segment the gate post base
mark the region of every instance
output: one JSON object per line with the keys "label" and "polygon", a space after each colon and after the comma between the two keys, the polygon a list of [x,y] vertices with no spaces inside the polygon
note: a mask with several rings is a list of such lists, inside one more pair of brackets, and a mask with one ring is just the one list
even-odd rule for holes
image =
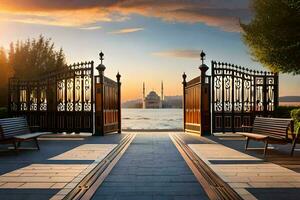
{"label": "gate post base", "polygon": [[104,135],[103,131],[96,130],[94,134],[92,135],[95,136],[104,136]]}

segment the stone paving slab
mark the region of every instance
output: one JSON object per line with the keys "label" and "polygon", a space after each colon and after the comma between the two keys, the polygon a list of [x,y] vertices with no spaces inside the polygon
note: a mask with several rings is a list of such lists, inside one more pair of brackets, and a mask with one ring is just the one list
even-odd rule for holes
{"label": "stone paving slab", "polygon": [[80,146],[79,146],[71,150],[54,157],[50,158],[50,160],[99,160],[105,158],[102,156],[106,156],[116,145],[106,144],[100,144],[102,145],[96,144],[85,144]]}
{"label": "stone paving slab", "polygon": [[51,138],[44,138],[40,141],[41,151],[33,151],[21,150],[18,155],[8,151],[7,153],[1,151],[0,158],[0,199],[24,199],[24,195],[26,194],[26,199],[61,199],[85,177],[117,144],[125,135],[112,135],[114,136],[100,137],[70,138]]}
{"label": "stone paving slab", "polygon": [[[268,199],[272,196],[272,199],[299,199],[300,191],[300,173],[276,164],[274,163],[262,160],[262,159],[228,147],[222,144],[218,144],[215,140],[208,143],[200,142],[197,144],[189,144],[190,148],[215,172],[237,192],[242,197],[245,199]],[[286,195],[277,195],[276,191],[280,191]]]}
{"label": "stone paving slab", "polygon": [[30,200],[30,199],[34,200],[38,200],[49,199],[59,191],[60,190],[54,189],[50,189],[52,190],[46,189],[39,189],[38,191],[35,189],[15,189],[11,188],[13,189],[0,190],[0,194],[1,200],[18,200],[23,199]]}
{"label": "stone paving slab", "polygon": [[203,189],[174,145],[169,137],[169,133],[160,133],[148,132],[146,133],[138,133],[125,153],[96,192],[93,199],[128,199],[132,200],[136,199],[140,200],[147,199],[179,199],[204,199],[202,200],[208,199]]}

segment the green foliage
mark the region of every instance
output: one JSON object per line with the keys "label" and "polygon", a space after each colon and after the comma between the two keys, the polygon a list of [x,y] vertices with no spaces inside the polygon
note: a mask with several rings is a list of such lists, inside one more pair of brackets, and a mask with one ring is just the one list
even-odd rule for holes
{"label": "green foliage", "polygon": [[0,107],[2,106],[6,106],[7,104],[7,93],[8,79],[12,74],[12,70],[10,66],[8,64],[8,59],[5,51],[4,48],[0,47],[0,67],[1,71],[0,76]]}
{"label": "green foliage", "polygon": [[254,17],[249,24],[240,23],[243,30],[243,38],[245,42],[249,47],[252,55],[254,59],[260,62],[274,72],[300,74],[300,7],[300,0],[252,0],[252,6],[254,13]]}
{"label": "green foliage", "polygon": [[29,39],[25,41],[19,41],[10,44],[10,48],[7,55],[3,47],[0,47],[0,71],[1,69],[0,78],[0,106],[7,106],[8,83],[8,79],[13,76],[23,79],[33,79],[37,78],[42,74],[61,69],[67,67],[64,54],[62,49],[57,51],[54,47],[54,43],[50,40],[52,39],[47,39],[41,36],[36,39]]}
{"label": "green foliage", "polygon": [[276,107],[276,108],[274,112],[274,117],[283,118],[290,118],[291,116],[291,111],[295,109],[299,109],[300,107],[298,106],[280,106]]}
{"label": "green foliage", "polygon": [[291,111],[291,117],[293,118],[295,127],[295,132],[296,134],[300,134],[300,107],[299,109],[295,109]]}
{"label": "green foliage", "polygon": [[4,48],[0,47],[0,67],[1,71],[0,76],[0,87],[4,85],[7,85],[8,81],[8,77],[12,74],[12,70],[10,66],[9,68],[8,62],[8,59],[5,51]]}
{"label": "green foliage", "polygon": [[11,43],[9,53],[9,64],[13,69],[15,73],[15,76],[19,78],[32,79],[39,77],[40,75],[66,67],[65,56],[62,49],[56,51],[54,47],[54,43],[49,39],[47,39],[41,36],[37,39],[29,39],[26,41],[18,41],[15,43]]}

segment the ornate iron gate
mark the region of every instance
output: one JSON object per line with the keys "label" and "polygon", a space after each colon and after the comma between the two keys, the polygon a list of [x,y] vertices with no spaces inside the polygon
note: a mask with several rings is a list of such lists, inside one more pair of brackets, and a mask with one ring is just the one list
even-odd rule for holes
{"label": "ornate iron gate", "polygon": [[[91,132],[100,135],[110,132],[116,131],[121,132],[120,107],[121,100],[120,89],[120,74],[117,75],[118,82],[111,80],[104,76],[104,69],[99,76],[94,77],[94,61],[89,62],[79,63],[70,66],[66,69],[53,72],[40,77],[38,80],[24,80],[16,78],[11,78],[9,84],[9,110],[12,116],[26,116],[30,126],[39,126],[41,130],[55,132]],[[98,79],[105,80],[100,86],[105,92],[100,92],[100,101],[96,102],[97,97],[94,90],[98,85],[94,83]],[[98,122],[96,127],[95,118],[95,113],[99,111],[104,114],[103,118],[105,121]],[[114,123],[114,128],[103,128],[109,124]],[[101,63],[103,59],[103,53],[101,53]]]}
{"label": "ornate iron gate", "polygon": [[242,125],[251,125],[255,116],[272,116],[275,108],[278,104],[278,74],[264,71],[257,71],[234,65],[231,64],[212,61],[212,128],[213,132],[225,132],[232,131],[230,132],[240,131]]}
{"label": "ornate iron gate", "polygon": [[33,126],[38,125],[43,130],[59,132],[93,132],[93,109],[94,103],[93,98],[93,78],[94,72],[93,68],[94,64],[92,60],[91,62],[80,63],[68,66],[68,69],[58,71],[42,76],[37,80],[23,80],[15,78],[10,79],[10,111],[13,116],[26,116],[29,124]]}

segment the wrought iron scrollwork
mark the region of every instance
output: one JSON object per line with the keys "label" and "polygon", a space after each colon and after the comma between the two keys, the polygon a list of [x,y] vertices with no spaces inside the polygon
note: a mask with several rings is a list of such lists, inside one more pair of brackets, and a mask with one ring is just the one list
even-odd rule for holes
{"label": "wrought iron scrollwork", "polygon": [[57,83],[57,111],[65,111],[65,80],[59,80]]}
{"label": "wrought iron scrollwork", "polygon": [[81,111],[82,109],[82,94],[81,90],[82,86],[82,82],[80,76],[76,76],[75,79],[75,111]]}
{"label": "wrought iron scrollwork", "polygon": [[[241,124],[249,124],[249,119],[256,115],[270,115],[273,111],[278,102],[277,98],[278,96],[278,85],[276,81],[278,79],[278,75],[270,72],[263,72],[252,70],[242,67],[226,63],[212,61],[212,66],[213,90],[212,88],[213,102],[213,118],[218,127],[213,124],[215,130],[222,131],[230,130],[231,131],[240,128]],[[232,127],[229,130],[228,127]]]}
{"label": "wrought iron scrollwork", "polygon": [[37,88],[35,87],[31,89],[30,96],[30,102],[29,100],[30,107],[30,111],[37,111],[38,107],[37,106],[38,101],[37,92]]}
{"label": "wrought iron scrollwork", "polygon": [[84,78],[84,103],[83,101],[84,105],[84,111],[91,111],[91,87],[92,89],[91,84],[91,78],[89,76],[85,75]]}
{"label": "wrought iron scrollwork", "polygon": [[27,104],[28,106],[27,99],[27,90],[25,89],[21,89],[20,92],[20,110],[23,111],[27,111],[28,109]]}
{"label": "wrought iron scrollwork", "polygon": [[73,111],[74,105],[74,99],[73,95],[74,89],[73,91],[74,83],[73,78],[69,78],[68,80],[67,78],[67,111]]}
{"label": "wrought iron scrollwork", "polygon": [[66,68],[41,75],[40,77],[34,80],[26,80],[15,78],[11,78],[9,82],[9,94],[10,99],[9,110],[14,116],[22,115],[28,116],[28,123],[31,125],[38,125],[46,130],[61,131],[84,131],[93,132],[93,119],[92,114],[94,102],[92,97],[93,93],[93,87],[94,71],[93,62],[84,62],[82,63],[77,63]]}
{"label": "wrought iron scrollwork", "polygon": [[42,86],[44,87],[41,87],[40,94],[40,106],[39,110],[42,111],[47,111],[47,91],[46,86]]}

